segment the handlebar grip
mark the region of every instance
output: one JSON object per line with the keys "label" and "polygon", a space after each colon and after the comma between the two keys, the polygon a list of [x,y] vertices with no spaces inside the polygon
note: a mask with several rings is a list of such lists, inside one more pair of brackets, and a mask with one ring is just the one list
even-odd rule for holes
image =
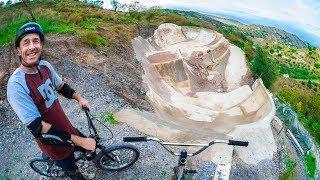
{"label": "handlebar grip", "polygon": [[124,137],[123,140],[125,142],[134,142],[145,141],[146,142],[147,141],[147,137]]}
{"label": "handlebar grip", "polygon": [[239,141],[229,140],[228,146],[229,145],[233,145],[242,146],[246,146],[247,147],[249,143],[250,142],[244,141]]}
{"label": "handlebar grip", "polygon": [[84,106],[82,106],[82,109],[85,111],[90,111],[88,107]]}

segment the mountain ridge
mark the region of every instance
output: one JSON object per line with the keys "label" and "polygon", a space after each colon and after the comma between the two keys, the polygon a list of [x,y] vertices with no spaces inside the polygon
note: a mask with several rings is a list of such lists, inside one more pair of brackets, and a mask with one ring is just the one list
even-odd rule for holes
{"label": "mountain ridge", "polygon": [[274,27],[267,26],[258,24],[247,25],[236,20],[225,17],[216,16],[192,11],[184,11],[178,10],[166,9],[165,11],[171,12],[175,12],[179,13],[183,15],[189,16],[201,19],[209,22],[212,23],[217,26],[221,27],[225,26],[226,27],[231,27],[236,28],[247,35],[252,38],[262,38],[269,39],[276,42],[283,43],[300,48],[305,48],[309,45],[303,41],[296,35],[288,32],[284,30]]}

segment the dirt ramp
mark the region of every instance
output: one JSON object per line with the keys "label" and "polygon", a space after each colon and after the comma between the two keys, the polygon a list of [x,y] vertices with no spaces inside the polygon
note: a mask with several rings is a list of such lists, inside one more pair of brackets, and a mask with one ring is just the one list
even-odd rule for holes
{"label": "dirt ramp", "polygon": [[[181,27],[174,24],[161,24],[151,38],[145,39],[138,37],[134,39],[133,46],[137,58],[143,66],[144,72],[143,77],[148,96],[156,112],[153,116],[157,116],[161,121],[152,118],[148,120],[147,116],[136,112],[129,112],[138,116],[142,116],[144,127],[133,125],[139,130],[152,135],[156,132],[167,139],[176,139],[186,132],[189,139],[203,139],[203,137],[232,137],[237,139],[249,141],[249,148],[236,151],[240,154],[248,153],[252,155],[243,155],[243,161],[250,164],[255,164],[265,159],[272,159],[276,147],[272,133],[270,123],[275,113],[275,107],[271,97],[260,79],[251,82],[250,71],[246,63],[244,52],[239,48],[231,44],[219,33],[208,29],[188,27]],[[139,118],[135,118],[134,124],[139,123]],[[255,149],[260,149],[255,157]],[[168,130],[161,130],[170,127],[170,134]],[[148,131],[148,123],[152,128]],[[199,138],[199,133],[204,136]],[[261,139],[266,139],[265,143]],[[230,156],[230,153],[224,155]]]}

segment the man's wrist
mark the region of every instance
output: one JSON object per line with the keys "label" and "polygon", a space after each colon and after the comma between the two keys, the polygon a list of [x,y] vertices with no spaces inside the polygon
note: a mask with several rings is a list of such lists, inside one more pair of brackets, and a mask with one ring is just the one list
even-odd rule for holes
{"label": "man's wrist", "polygon": [[80,101],[81,97],[80,95],[75,92],[72,96],[72,99],[74,99],[78,101]]}
{"label": "man's wrist", "polygon": [[71,139],[70,137],[71,141],[73,141],[74,144],[78,146],[82,146],[82,143],[84,138],[81,137],[73,134],[71,134]]}

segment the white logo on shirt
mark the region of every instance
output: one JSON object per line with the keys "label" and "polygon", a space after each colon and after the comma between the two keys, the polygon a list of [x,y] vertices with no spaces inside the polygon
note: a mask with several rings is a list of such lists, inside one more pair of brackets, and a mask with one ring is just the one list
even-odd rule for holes
{"label": "white logo on shirt", "polygon": [[41,95],[45,101],[45,104],[47,108],[50,108],[53,103],[57,97],[53,89],[53,86],[51,80],[49,79],[51,78],[47,79],[45,83],[41,85],[37,88]]}

